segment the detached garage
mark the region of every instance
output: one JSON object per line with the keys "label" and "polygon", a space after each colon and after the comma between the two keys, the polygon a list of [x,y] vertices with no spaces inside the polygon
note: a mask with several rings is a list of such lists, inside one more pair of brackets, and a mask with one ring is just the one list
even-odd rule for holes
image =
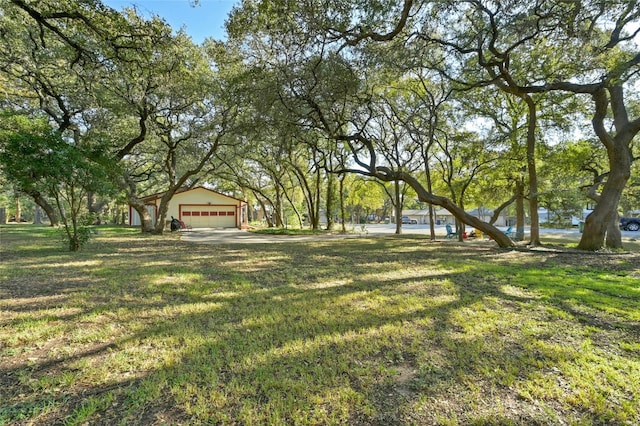
{"label": "detached garage", "polygon": [[[186,189],[176,192],[170,202],[166,219],[170,220],[172,216],[181,220],[193,228],[247,228],[247,204],[243,201],[203,187],[196,187],[191,189]],[[150,212],[155,212],[152,216],[155,221],[162,194],[154,194],[143,199],[148,206]],[[138,213],[130,207],[130,225],[140,225]]]}

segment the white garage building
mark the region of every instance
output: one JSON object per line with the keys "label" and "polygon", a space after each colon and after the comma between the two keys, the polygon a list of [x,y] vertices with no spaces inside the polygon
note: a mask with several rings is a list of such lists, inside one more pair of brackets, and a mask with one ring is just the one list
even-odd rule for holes
{"label": "white garage building", "polygon": [[[247,203],[239,199],[202,187],[179,190],[173,196],[169,204],[166,220],[170,220],[172,216],[181,220],[186,224],[194,228],[246,228],[248,224],[247,209]],[[158,193],[143,198],[149,212],[155,223],[160,202],[163,194]],[[130,207],[129,212],[129,224],[133,226],[140,225],[140,219],[136,210]]]}

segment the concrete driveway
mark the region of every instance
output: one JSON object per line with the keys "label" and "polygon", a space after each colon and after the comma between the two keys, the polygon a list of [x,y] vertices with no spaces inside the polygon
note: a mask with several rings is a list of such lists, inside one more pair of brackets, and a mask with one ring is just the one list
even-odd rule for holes
{"label": "concrete driveway", "polygon": [[203,228],[197,228],[190,231],[181,232],[181,239],[185,241],[206,244],[266,244],[297,241],[323,241],[350,238],[356,238],[366,235],[362,234],[353,233],[341,235],[340,234],[322,235],[274,235],[255,233],[243,230],[235,229]]}

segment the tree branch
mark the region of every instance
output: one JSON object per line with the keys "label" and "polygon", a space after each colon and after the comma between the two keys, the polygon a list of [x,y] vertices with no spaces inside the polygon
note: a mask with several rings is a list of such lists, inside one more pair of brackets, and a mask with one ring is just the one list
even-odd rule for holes
{"label": "tree branch", "polygon": [[346,44],[350,46],[355,46],[363,40],[368,39],[381,42],[385,41],[389,41],[396,37],[404,28],[410,15],[410,11],[413,5],[413,0],[404,0],[403,8],[399,20],[395,26],[390,32],[382,34],[374,31],[363,31],[361,28],[340,32],[346,40]]}

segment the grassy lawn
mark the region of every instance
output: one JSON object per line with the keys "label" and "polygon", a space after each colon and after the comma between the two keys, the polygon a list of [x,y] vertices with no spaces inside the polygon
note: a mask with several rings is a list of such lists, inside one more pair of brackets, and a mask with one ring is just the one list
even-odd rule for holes
{"label": "grassy lawn", "polygon": [[104,228],[80,254],[65,253],[54,231],[42,227],[14,225],[0,228],[0,424],[70,425],[89,424],[190,424],[501,425],[635,425],[640,424],[640,253],[581,253],[556,247],[537,251],[498,249],[488,243],[431,242],[414,236],[345,239],[274,244],[200,245],[181,242],[178,235],[143,236],[129,229]]}

